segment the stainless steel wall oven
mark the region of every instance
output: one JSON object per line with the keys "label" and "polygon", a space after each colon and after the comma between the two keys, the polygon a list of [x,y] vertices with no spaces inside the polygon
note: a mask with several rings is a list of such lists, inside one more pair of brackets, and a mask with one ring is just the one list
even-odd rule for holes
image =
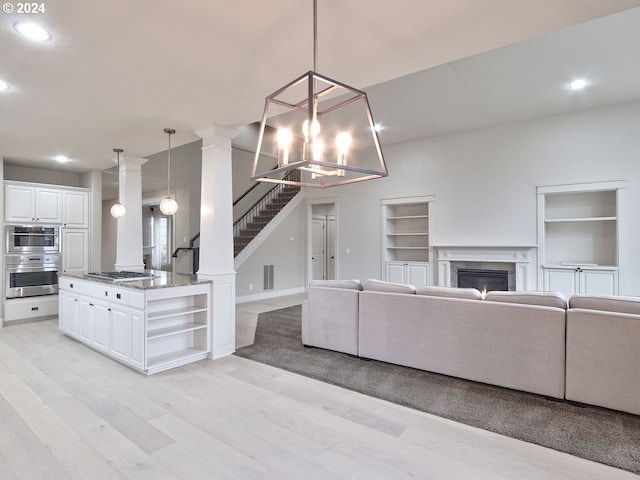
{"label": "stainless steel wall oven", "polygon": [[39,253],[60,253],[60,226],[56,225],[5,225],[5,234],[6,254]]}
{"label": "stainless steel wall oven", "polygon": [[5,298],[14,298],[58,294],[58,273],[61,269],[60,238],[60,226],[54,225],[5,225]]}
{"label": "stainless steel wall oven", "polygon": [[5,255],[5,262],[6,275],[5,280],[5,294],[6,298],[15,298],[54,294],[58,294],[58,273],[61,268],[61,258],[60,254],[27,254],[23,255]]}

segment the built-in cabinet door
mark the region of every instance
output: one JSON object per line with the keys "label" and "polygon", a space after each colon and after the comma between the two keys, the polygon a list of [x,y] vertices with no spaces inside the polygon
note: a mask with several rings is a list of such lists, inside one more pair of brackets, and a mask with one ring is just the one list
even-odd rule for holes
{"label": "built-in cabinet door", "polygon": [[579,292],[578,278],[574,269],[554,269],[546,268],[544,271],[544,289],[548,291],[562,292],[567,300],[570,296]]}
{"label": "built-in cabinet door", "polygon": [[63,228],[88,228],[89,224],[89,197],[87,192],[81,191],[63,191]]}
{"label": "built-in cabinet door", "polygon": [[78,329],[78,334],[81,340],[92,344],[93,338],[92,319],[93,315],[91,302],[87,298],[81,297],[77,297]]}
{"label": "built-in cabinet door", "polygon": [[143,316],[142,312],[130,309],[118,307],[116,308],[112,307],[111,312],[111,352],[114,357],[118,358],[127,363],[138,368],[144,368],[144,333]]}
{"label": "built-in cabinet door", "polygon": [[566,269],[556,268],[544,268],[544,289],[548,291],[557,291],[563,293],[566,299],[575,294],[608,295],[618,295],[618,274],[617,270],[573,268]]}
{"label": "built-in cabinet door", "polygon": [[424,286],[429,284],[429,264],[422,262],[387,262],[386,267],[386,281],[394,283],[398,283],[409,284],[418,287]]}
{"label": "built-in cabinet door", "polygon": [[617,271],[595,270],[589,270],[583,269],[580,276],[581,292],[585,294],[606,295],[618,295],[618,276]]}
{"label": "built-in cabinet door", "polygon": [[406,268],[407,274],[407,283],[416,287],[426,286],[429,282],[429,268],[428,264],[413,264],[409,263]]}
{"label": "built-in cabinet door", "polygon": [[388,262],[386,268],[386,281],[394,283],[405,283],[405,264],[403,263]]}
{"label": "built-in cabinet door", "polygon": [[35,221],[35,188],[18,185],[5,185],[5,222],[20,222],[31,223]]}
{"label": "built-in cabinet door", "polygon": [[78,303],[75,297],[65,292],[59,292],[59,309],[60,313],[59,317],[61,322],[61,327],[66,331],[73,335],[78,335]]}
{"label": "built-in cabinet door", "polygon": [[35,221],[41,223],[46,223],[57,224],[62,222],[62,192],[56,189],[36,188],[35,191],[35,211],[36,217]]}
{"label": "built-in cabinet door", "polygon": [[93,343],[99,350],[109,351],[110,345],[110,310],[107,304],[96,302],[91,303],[93,318]]}
{"label": "built-in cabinet door", "polygon": [[86,273],[88,270],[88,264],[89,256],[88,251],[89,247],[88,230],[84,229],[63,229],[62,247],[63,273]]}
{"label": "built-in cabinet door", "polygon": [[5,187],[5,222],[42,223],[59,224],[62,220],[62,191],[55,189],[43,188],[28,186],[7,184]]}

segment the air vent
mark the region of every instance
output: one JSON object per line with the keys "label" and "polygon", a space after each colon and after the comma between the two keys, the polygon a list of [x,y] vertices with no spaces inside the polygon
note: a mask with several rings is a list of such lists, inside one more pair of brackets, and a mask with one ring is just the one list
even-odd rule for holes
{"label": "air vent", "polygon": [[264,268],[264,290],[272,290],[274,287],[274,265],[265,265]]}

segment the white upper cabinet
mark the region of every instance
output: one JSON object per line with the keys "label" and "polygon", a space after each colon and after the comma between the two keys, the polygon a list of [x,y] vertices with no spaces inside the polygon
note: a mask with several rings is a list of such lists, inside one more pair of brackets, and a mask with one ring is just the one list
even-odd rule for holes
{"label": "white upper cabinet", "polygon": [[36,187],[35,186],[7,184],[5,187],[5,221],[16,223],[50,223],[52,224],[61,223],[62,219],[62,192],[56,189]]}
{"label": "white upper cabinet", "polygon": [[88,228],[89,224],[89,197],[88,192],[80,191],[63,191],[63,219],[62,223],[64,228]]}

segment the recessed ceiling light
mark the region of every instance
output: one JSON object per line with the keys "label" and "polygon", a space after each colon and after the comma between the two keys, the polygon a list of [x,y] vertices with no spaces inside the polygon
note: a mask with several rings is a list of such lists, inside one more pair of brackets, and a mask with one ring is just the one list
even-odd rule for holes
{"label": "recessed ceiling light", "polygon": [[0,81],[0,91],[4,90],[8,90],[10,87],[7,83],[1,80]]}
{"label": "recessed ceiling light", "polygon": [[42,27],[36,23],[32,22],[21,22],[14,25],[15,29],[24,36],[31,40],[40,42],[49,40],[52,38],[51,34]]}
{"label": "recessed ceiling light", "polygon": [[579,90],[585,88],[589,83],[587,80],[583,79],[577,79],[568,84],[568,88],[571,90]]}
{"label": "recessed ceiling light", "polygon": [[65,163],[69,161],[69,159],[67,156],[63,155],[57,155],[54,159],[59,162],[61,163]]}

